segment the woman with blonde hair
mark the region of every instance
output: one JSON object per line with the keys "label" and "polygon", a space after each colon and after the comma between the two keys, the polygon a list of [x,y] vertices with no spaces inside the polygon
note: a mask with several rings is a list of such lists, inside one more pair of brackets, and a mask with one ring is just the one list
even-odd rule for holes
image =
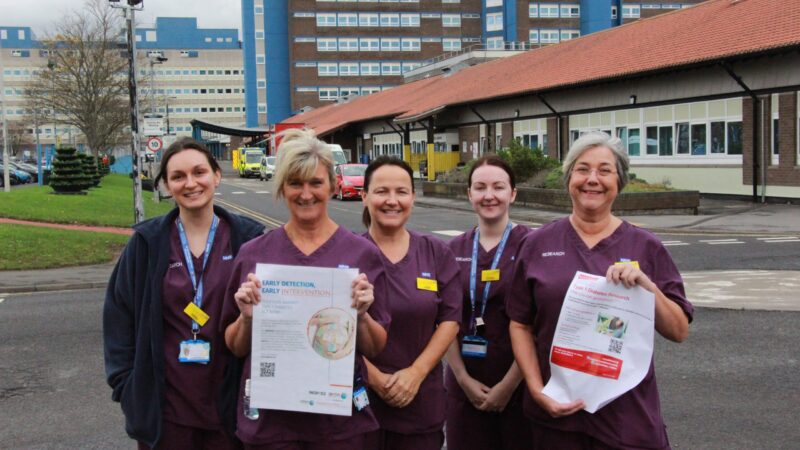
{"label": "woman with blonde hair", "polygon": [[[283,199],[291,216],[284,226],[270,231],[244,246],[235,261],[223,315],[226,344],[234,354],[247,359],[241,385],[245,386],[249,377],[253,306],[259,304],[261,283],[254,273],[257,262],[298,266],[299,272],[303,266],[359,268],[359,275],[352,285],[353,307],[357,309],[357,327],[354,392],[366,384],[366,373],[362,356],[375,357],[381,352],[386,342],[390,318],[388,307],[386,275],[379,251],[372,243],[336,224],[328,215],[327,206],[334,189],[334,167],[331,150],[309,130],[292,129],[285,132],[278,153],[275,178],[276,198]],[[237,436],[243,441],[246,449],[269,450],[276,449],[331,450],[364,448],[364,435],[379,428],[369,405],[361,409],[354,407],[350,417],[260,409],[257,418],[244,416],[243,391],[240,398]]]}

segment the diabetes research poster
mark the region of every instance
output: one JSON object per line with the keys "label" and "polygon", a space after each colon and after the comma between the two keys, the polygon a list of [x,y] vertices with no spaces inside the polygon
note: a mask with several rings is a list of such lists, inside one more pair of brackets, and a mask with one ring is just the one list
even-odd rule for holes
{"label": "diabetes research poster", "polygon": [[251,370],[251,405],[256,408],[351,416],[356,337],[356,310],[351,307],[351,284],[357,275],[357,269],[340,269],[257,264],[256,275],[262,281],[261,301],[253,310]]}
{"label": "diabetes research poster", "polygon": [[577,272],[572,281],[562,306],[550,353],[551,378],[542,392],[557,401],[567,403],[581,398],[585,403],[586,412],[593,413],[639,384],[648,372],[653,352],[655,301],[654,294],[638,286],[630,288],[608,282],[605,277]]}

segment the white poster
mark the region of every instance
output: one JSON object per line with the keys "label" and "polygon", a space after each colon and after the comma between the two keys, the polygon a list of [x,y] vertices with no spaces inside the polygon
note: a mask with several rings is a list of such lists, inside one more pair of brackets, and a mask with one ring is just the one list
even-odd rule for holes
{"label": "white poster", "polygon": [[563,303],[553,340],[550,356],[551,377],[542,393],[564,404],[579,399],[585,402],[585,410],[593,413],[639,384],[649,370],[653,351],[655,302],[654,294],[638,286],[630,288],[608,282],[605,277],[577,272],[570,286]]}
{"label": "white poster", "polygon": [[257,264],[256,273],[262,283],[261,302],[253,308],[253,321],[251,367],[251,406],[256,408],[351,416],[357,313],[351,306],[351,283],[357,277],[358,269],[340,269]]}

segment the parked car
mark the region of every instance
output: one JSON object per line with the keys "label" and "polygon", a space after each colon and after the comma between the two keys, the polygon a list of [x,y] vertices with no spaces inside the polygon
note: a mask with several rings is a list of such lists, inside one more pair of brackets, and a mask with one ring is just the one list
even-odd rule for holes
{"label": "parked car", "polygon": [[32,165],[26,163],[16,162],[12,162],[9,166],[21,171],[25,172],[31,176],[31,182],[38,182],[38,172],[36,167]]}
{"label": "parked car", "polygon": [[336,185],[334,194],[339,200],[343,200],[347,198],[356,198],[360,197],[364,182],[364,176],[367,164],[340,164],[335,167]]}
{"label": "parked car", "polygon": [[274,156],[264,156],[261,161],[259,171],[259,177],[262,181],[269,180],[274,176],[276,157]]}
{"label": "parked car", "polygon": [[[14,185],[20,184],[24,181],[21,181],[17,172],[19,172],[9,166],[9,175],[10,183],[12,186]],[[3,164],[0,164],[0,178],[3,178],[4,168]]]}

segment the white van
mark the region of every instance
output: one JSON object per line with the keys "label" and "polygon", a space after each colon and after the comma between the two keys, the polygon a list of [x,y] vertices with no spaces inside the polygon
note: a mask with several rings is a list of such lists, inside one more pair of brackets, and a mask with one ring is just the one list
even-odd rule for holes
{"label": "white van", "polygon": [[345,152],[339,144],[329,144],[329,148],[331,149],[333,155],[334,165],[346,164],[349,163],[346,156]]}

